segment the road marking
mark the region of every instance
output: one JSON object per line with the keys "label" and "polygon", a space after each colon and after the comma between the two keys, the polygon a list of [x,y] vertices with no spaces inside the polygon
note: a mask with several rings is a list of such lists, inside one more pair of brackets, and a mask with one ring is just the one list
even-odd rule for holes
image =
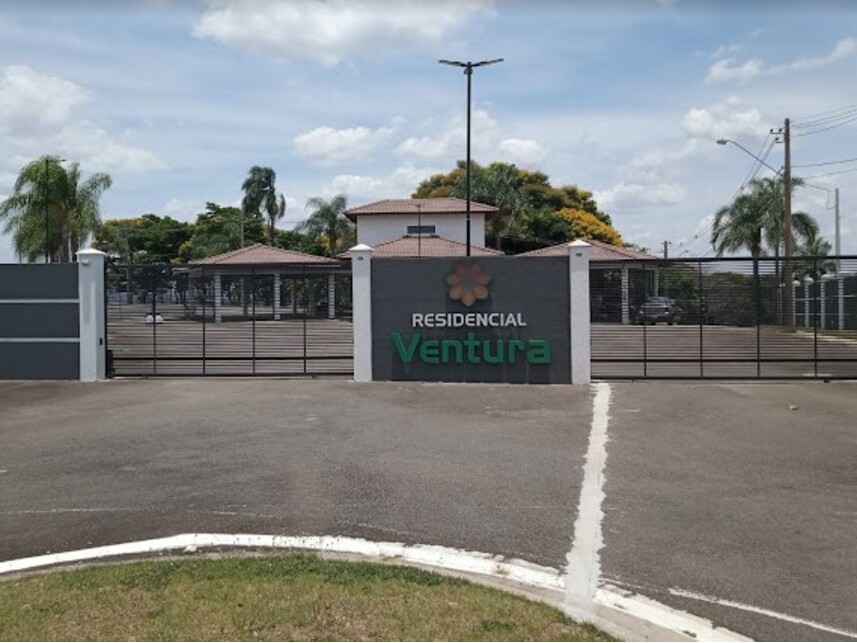
{"label": "road marking", "polygon": [[571,551],[567,554],[566,581],[566,598],[571,603],[586,603],[594,600],[600,577],[600,550],[603,546],[603,541],[601,525],[604,515],[602,510],[604,475],[607,454],[606,447],[610,405],[611,389],[608,383],[602,382],[594,385],[595,393],[591,429],[584,467],[584,473]]}
{"label": "road marking", "polygon": [[[604,545],[602,528],[605,473],[611,398],[612,393],[609,383],[602,382],[594,385],[593,414],[588,446],[583,469],[584,473],[571,551],[567,555],[567,564],[564,577],[565,593],[564,610],[574,618],[588,620],[609,629],[609,624],[617,622],[616,611],[692,639],[710,641],[749,641],[744,636],[713,625],[710,621],[666,606],[646,597],[621,590],[604,582],[601,576],[600,552]],[[632,633],[632,638],[640,638],[638,626]],[[604,607],[614,611],[605,615]]]}
{"label": "road marking", "polygon": [[359,555],[383,559],[395,559],[405,562],[430,566],[457,572],[485,575],[504,580],[513,580],[535,588],[563,591],[563,578],[557,570],[516,559],[509,559],[484,553],[431,545],[408,545],[396,542],[375,542],[357,538],[333,536],[284,536],[249,534],[189,533],[168,537],[103,546],[0,562],[0,575],[25,571],[45,567],[123,556],[155,553],[173,550],[193,552],[203,548],[259,548],[300,550]]}
{"label": "road marking", "polygon": [[767,616],[773,618],[805,626],[836,635],[857,639],[857,631],[851,631],[837,628],[813,621],[738,602],[671,587],[668,591],[672,595],[711,603]]}

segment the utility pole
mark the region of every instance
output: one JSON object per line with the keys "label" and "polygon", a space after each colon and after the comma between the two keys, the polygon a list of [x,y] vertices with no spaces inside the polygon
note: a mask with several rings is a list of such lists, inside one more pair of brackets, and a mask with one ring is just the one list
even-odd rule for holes
{"label": "utility pole", "polygon": [[671,242],[667,240],[663,241],[663,256],[664,260],[669,258],[668,253],[668,248],[670,244],[671,246]]}
{"label": "utility pole", "polygon": [[792,217],[792,197],[791,154],[790,119],[786,118],[784,122],[783,136],[785,157],[783,174],[784,196],[784,217],[783,224],[784,246],[784,273],[783,294],[784,308],[783,312],[785,325],[789,327],[794,326],[794,307],[792,282],[794,277],[792,264],[793,252]]}
{"label": "utility pole", "polygon": [[835,222],[835,254],[837,258],[836,261],[836,270],[837,274],[841,274],[841,241],[840,218],[840,211],[839,188],[837,187],[834,192]]}

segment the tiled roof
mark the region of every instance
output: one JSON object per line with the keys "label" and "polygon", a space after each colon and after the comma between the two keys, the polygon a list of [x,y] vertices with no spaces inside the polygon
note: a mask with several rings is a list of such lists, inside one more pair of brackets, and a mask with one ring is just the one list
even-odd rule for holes
{"label": "tiled roof", "polygon": [[198,264],[232,265],[239,264],[296,264],[319,263],[329,264],[338,262],[329,258],[278,248],[257,243],[246,247],[192,262]]}
{"label": "tiled roof", "polygon": [[[448,198],[390,199],[378,201],[346,210],[344,214],[352,221],[356,221],[356,216],[373,215],[396,214],[466,214],[466,200],[455,197],[446,197]],[[496,207],[477,202],[471,200],[471,212],[484,214],[489,217],[497,211]]]}
{"label": "tiled roof", "polygon": [[[453,257],[466,256],[466,244],[443,237],[433,235],[420,237],[414,236],[407,236],[383,242],[373,246],[373,257]],[[471,256],[503,256],[504,252],[471,244]],[[347,258],[349,253],[344,253],[341,257]]]}
{"label": "tiled roof", "polygon": [[[592,240],[584,240],[591,245],[590,256],[590,262],[609,262],[657,259],[653,255],[630,248],[614,246],[600,241]],[[560,244],[516,255],[520,257],[535,256],[568,256],[568,243]]]}

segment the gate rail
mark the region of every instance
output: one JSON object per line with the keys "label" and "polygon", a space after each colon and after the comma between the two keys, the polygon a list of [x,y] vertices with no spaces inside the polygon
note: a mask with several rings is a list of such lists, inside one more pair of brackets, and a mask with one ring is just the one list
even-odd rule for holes
{"label": "gate rail", "polygon": [[[638,260],[608,265],[591,264],[590,285],[592,332],[592,377],[602,379],[857,379],[857,256],[837,257],[794,257],[787,263],[781,258],[691,258]],[[790,280],[785,277],[787,266],[793,270]]]}
{"label": "gate rail", "polygon": [[351,311],[351,274],[349,265],[279,264],[210,265],[112,264],[105,267],[108,368],[110,376],[352,376],[353,370]]}

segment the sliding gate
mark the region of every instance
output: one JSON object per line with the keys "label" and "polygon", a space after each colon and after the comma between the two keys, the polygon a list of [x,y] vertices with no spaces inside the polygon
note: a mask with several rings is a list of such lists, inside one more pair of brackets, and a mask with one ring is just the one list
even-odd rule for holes
{"label": "sliding gate", "polygon": [[857,379],[857,257],[803,257],[786,262],[779,258],[765,257],[756,261],[746,258],[712,258],[639,261],[605,267],[593,262],[590,281],[592,378],[600,379],[806,379]]}
{"label": "sliding gate", "polygon": [[106,301],[108,372],[114,376],[351,376],[353,372],[353,347],[351,313],[351,273],[348,265],[279,264],[275,265],[112,265],[106,267]]}

